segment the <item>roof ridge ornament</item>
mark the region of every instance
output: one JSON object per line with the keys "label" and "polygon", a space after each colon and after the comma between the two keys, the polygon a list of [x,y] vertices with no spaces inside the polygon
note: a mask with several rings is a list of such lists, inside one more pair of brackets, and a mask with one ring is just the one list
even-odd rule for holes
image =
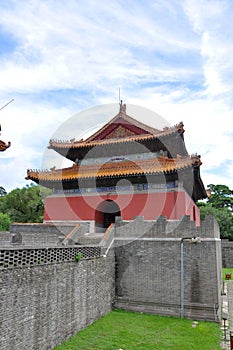
{"label": "roof ridge ornament", "polygon": [[11,146],[11,142],[9,141],[7,145],[4,141],[0,140],[0,152],[4,151]]}
{"label": "roof ridge ornament", "polygon": [[126,106],[125,102],[124,105],[122,99],[120,102],[120,108],[119,113],[127,114],[126,113]]}
{"label": "roof ridge ornament", "polygon": [[192,163],[195,168],[195,166],[198,167],[201,165],[202,165],[201,159],[201,155],[200,155],[196,153],[194,154],[192,154],[191,157]]}
{"label": "roof ridge ornament", "polygon": [[[0,140],[0,151],[4,151],[11,146],[11,142],[9,141],[7,145],[4,141]],[[13,103],[14,99],[11,99],[10,101],[0,108],[0,110],[1,110],[11,103],[12,101]],[[0,132],[1,130],[1,123],[0,125]]]}
{"label": "roof ridge ornament", "polygon": [[183,135],[185,131],[184,128],[184,124],[182,121],[175,125],[175,127],[176,127],[178,131],[181,136]]}

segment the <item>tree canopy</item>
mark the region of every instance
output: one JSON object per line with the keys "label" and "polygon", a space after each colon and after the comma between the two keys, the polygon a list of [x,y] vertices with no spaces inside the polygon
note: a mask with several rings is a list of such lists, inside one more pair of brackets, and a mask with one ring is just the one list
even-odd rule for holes
{"label": "tree canopy", "polygon": [[[3,187],[0,187],[0,201],[0,214],[2,214],[0,217],[0,231],[1,229],[1,224],[5,230],[7,226],[6,222],[8,222],[8,229],[11,222],[43,222],[44,206],[44,201],[41,192],[41,187],[33,184],[24,187],[20,189],[18,188],[13,190],[7,194]],[[43,189],[45,196],[50,194],[52,190]],[[6,216],[11,219],[7,221]],[[5,224],[2,224],[4,220]]]}
{"label": "tree canopy", "polygon": [[215,185],[211,184],[207,186],[210,189],[211,193],[211,195],[208,200],[208,203],[212,205],[213,207],[218,209],[227,208],[233,211],[233,191],[229,189],[226,185]]}
{"label": "tree canopy", "polygon": [[211,184],[207,186],[211,194],[208,198],[206,202],[198,202],[198,207],[199,205],[202,220],[205,216],[210,214],[214,215],[218,223],[219,223],[220,229],[221,238],[226,238],[233,239],[233,191],[229,189],[226,185],[215,185]]}
{"label": "tree canopy", "polygon": [[0,196],[5,196],[7,193],[5,189],[1,186],[0,187]]}
{"label": "tree canopy", "polygon": [[9,229],[9,227],[11,223],[11,219],[9,215],[7,214],[1,213],[0,211],[0,231],[8,231]]}

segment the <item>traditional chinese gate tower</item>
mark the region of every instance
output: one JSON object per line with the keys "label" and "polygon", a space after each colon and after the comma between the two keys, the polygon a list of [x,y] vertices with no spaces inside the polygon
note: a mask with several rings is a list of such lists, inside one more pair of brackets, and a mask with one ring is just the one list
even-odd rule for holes
{"label": "traditional chinese gate tower", "polygon": [[161,215],[174,220],[180,219],[184,215],[189,215],[199,226],[200,220],[199,211],[195,203],[198,199],[206,198],[206,193],[200,175],[200,155],[189,156],[185,146],[183,134],[183,122],[172,127],[159,130],[144,124],[126,114],[126,105],[121,104],[119,113],[90,137],[85,140],[67,142],[51,140],[48,147],[74,162],[73,166],[62,169],[53,168],[49,171],[37,171],[27,170],[27,178],[53,190],[53,194],[45,199],[44,221],[86,221],[93,222],[97,226],[106,228],[114,221],[116,216],[121,216],[123,220],[132,220],[137,216],[143,216],[145,220],[154,220]]}

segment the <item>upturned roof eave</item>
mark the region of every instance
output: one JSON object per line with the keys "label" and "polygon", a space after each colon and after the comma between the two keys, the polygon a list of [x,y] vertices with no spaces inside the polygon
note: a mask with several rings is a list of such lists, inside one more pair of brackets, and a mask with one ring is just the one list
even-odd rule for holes
{"label": "upturned roof eave", "polygon": [[[68,181],[72,180],[76,181],[80,179],[84,180],[87,179],[95,179],[121,177],[147,176],[156,175],[167,174],[179,171],[181,171],[186,168],[193,166],[191,157],[179,158],[175,160],[164,157],[163,159],[157,159],[154,165],[151,160],[143,161],[136,163],[122,162],[122,168],[115,167],[113,166],[117,164],[112,163],[113,167],[110,166],[103,169],[99,171],[98,167],[88,166],[81,166],[81,169],[77,164],[65,169],[61,169],[50,171],[32,171],[28,170],[27,179],[42,181]],[[99,173],[102,171],[102,174]],[[124,170],[124,166],[126,167]]]}
{"label": "upturned roof eave", "polygon": [[112,139],[108,139],[88,141],[62,141],[50,140],[48,147],[48,149],[52,149],[56,150],[61,149],[75,149],[82,148],[80,149],[89,148],[87,149],[98,146],[103,146],[115,144],[121,144],[135,142],[150,141],[148,140],[158,139],[178,133],[178,129],[175,127],[171,128],[167,129],[169,130],[161,131],[156,134],[152,134],[152,133],[136,135],[125,137]]}

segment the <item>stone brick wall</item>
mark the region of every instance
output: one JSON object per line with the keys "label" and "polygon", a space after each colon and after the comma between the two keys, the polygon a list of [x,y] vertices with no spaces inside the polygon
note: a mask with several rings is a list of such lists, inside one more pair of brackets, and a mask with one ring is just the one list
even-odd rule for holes
{"label": "stone brick wall", "polygon": [[[61,244],[67,234],[68,234],[75,228],[75,224],[56,224],[49,223],[51,224],[37,223],[16,223],[10,225],[10,231],[12,238],[9,242],[9,248],[13,242],[14,244],[14,239],[17,235],[16,241],[21,239],[20,244],[26,246],[30,245],[39,246],[44,246],[48,247],[49,246],[53,247],[57,245]],[[0,244],[1,242],[1,236],[0,238]]]}
{"label": "stone brick wall", "polygon": [[[139,217],[129,223],[116,217],[116,223],[106,232],[100,245],[91,246],[51,247],[37,246],[35,241],[31,241],[32,245],[27,247],[23,244],[9,247],[2,246],[0,250],[0,350],[49,350],[112,310],[112,305],[131,310],[167,315],[181,316],[181,289],[183,293],[184,317],[217,321],[221,318],[221,270],[222,266],[221,245],[218,226],[213,217],[208,218],[198,227],[186,216],[180,221],[173,220],[167,221],[165,217],[160,217],[155,221],[146,221]],[[39,226],[30,231],[30,226],[20,227],[21,233],[17,229],[10,235],[32,235],[37,233]],[[181,281],[181,260],[184,265],[184,290]],[[80,252],[84,255],[80,262],[76,263],[74,257]],[[191,237],[201,237],[201,243],[191,243]],[[181,243],[183,238],[184,250],[181,255]],[[52,233],[49,227],[46,227],[48,236]],[[9,238],[7,232],[2,241]]]}
{"label": "stone brick wall", "polygon": [[49,264],[56,263],[71,262],[75,261],[76,256],[80,253],[84,260],[85,259],[92,258],[96,258],[101,256],[101,248],[96,246],[73,246],[68,249],[63,247],[46,248],[44,247],[40,248],[32,247],[23,248],[22,246],[15,249],[6,249],[0,248],[0,269],[7,268],[36,266]]}
{"label": "stone brick wall", "polygon": [[228,268],[233,268],[233,242],[231,241],[226,240],[222,240],[222,259],[223,267]]}
{"label": "stone brick wall", "polygon": [[214,219],[209,217],[198,229],[188,218],[184,217],[182,221],[176,224],[167,222],[165,218],[161,218],[152,224],[148,222],[143,225],[143,220],[137,219],[132,226],[118,220],[115,227],[116,279],[116,293],[115,306],[131,310],[178,316],[181,316],[181,238],[198,236],[202,239],[201,243],[191,243],[189,239],[184,241],[184,252],[183,256],[184,270],[184,317],[217,321],[220,317],[221,303],[221,244],[218,227]]}
{"label": "stone brick wall", "polygon": [[0,349],[3,350],[44,350],[51,349],[110,311],[111,311],[115,291],[114,282],[114,256],[111,251],[106,258],[102,257],[82,260],[78,263],[73,262],[67,263],[58,263],[36,266],[7,268],[0,270],[0,287],[1,291],[0,306]]}

